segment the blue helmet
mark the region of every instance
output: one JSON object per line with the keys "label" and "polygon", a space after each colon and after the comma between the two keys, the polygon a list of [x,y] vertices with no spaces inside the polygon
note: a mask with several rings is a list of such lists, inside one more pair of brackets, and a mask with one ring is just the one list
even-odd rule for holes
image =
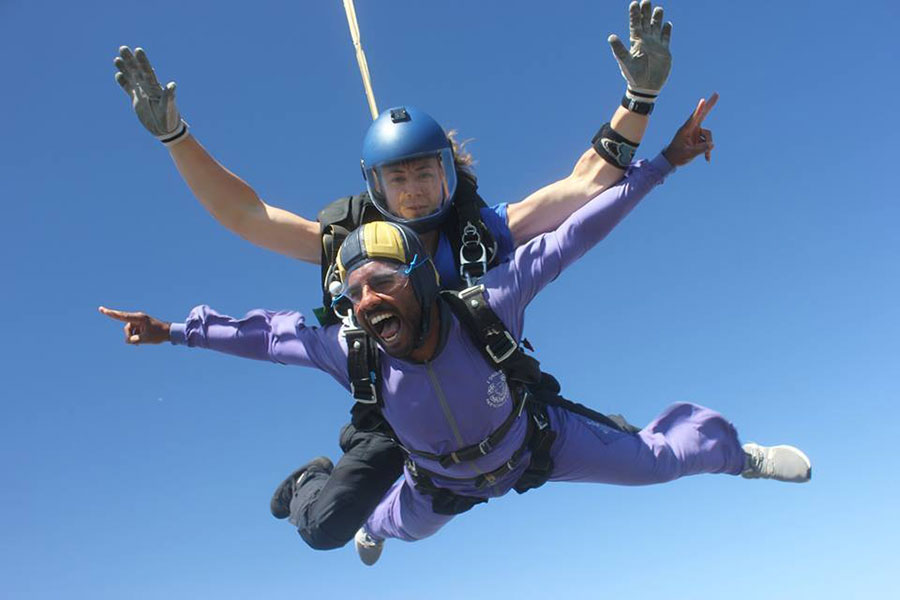
{"label": "blue helmet", "polygon": [[377,208],[388,220],[406,225],[418,233],[434,229],[444,218],[451,205],[457,182],[454,159],[451,142],[441,126],[429,115],[413,107],[408,106],[388,109],[374,121],[364,138],[361,163],[369,194]]}

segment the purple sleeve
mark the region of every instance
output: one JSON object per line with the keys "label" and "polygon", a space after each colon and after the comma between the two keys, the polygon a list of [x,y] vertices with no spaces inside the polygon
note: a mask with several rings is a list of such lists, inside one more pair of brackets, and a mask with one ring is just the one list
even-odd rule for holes
{"label": "purple sleeve", "polygon": [[651,161],[642,160],[630,166],[622,180],[616,185],[605,190],[571,215],[555,230],[538,236],[518,248],[510,262],[497,266],[485,276],[484,282],[492,306],[517,338],[521,336],[525,308],[541,289],[551,282],[566,268],[606,237],[652,188],[661,183],[674,168],[661,154]]}
{"label": "purple sleeve", "polygon": [[192,310],[185,323],[173,323],[170,328],[170,341],[175,344],[205,348],[246,358],[271,361],[277,363],[312,367],[327,372],[346,387],[348,383],[346,365],[346,351],[340,340],[338,325],[325,328],[306,327],[304,316],[297,312],[282,311],[276,312],[258,309],[250,311],[241,320],[219,314],[206,305],[200,305]]}

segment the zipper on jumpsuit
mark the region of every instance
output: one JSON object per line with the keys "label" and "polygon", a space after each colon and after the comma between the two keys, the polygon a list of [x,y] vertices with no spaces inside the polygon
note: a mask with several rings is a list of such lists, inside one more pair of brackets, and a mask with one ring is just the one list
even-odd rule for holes
{"label": "zipper on jumpsuit", "polygon": [[[453,416],[440,383],[430,361],[426,361],[425,363],[428,374],[439,401],[446,420],[452,430],[457,443],[461,447],[465,446],[466,444],[461,435],[457,424]],[[466,464],[471,469],[478,475],[484,474],[484,472],[471,463]],[[496,494],[493,483],[487,486]]]}

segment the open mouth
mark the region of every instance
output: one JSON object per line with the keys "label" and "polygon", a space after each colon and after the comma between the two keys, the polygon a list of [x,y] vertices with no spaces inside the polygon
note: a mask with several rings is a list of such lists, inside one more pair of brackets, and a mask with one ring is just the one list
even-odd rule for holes
{"label": "open mouth", "polygon": [[399,334],[401,326],[400,318],[389,312],[380,312],[368,317],[368,321],[371,327],[380,338],[386,343],[390,343],[396,340]]}

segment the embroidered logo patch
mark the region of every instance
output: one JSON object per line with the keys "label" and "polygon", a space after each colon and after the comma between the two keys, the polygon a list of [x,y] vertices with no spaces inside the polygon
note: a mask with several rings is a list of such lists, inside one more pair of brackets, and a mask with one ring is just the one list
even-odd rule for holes
{"label": "embroidered logo patch", "polygon": [[509,388],[505,377],[502,371],[496,371],[488,377],[487,382],[488,386],[487,403],[490,407],[497,408],[505,404],[509,395]]}

